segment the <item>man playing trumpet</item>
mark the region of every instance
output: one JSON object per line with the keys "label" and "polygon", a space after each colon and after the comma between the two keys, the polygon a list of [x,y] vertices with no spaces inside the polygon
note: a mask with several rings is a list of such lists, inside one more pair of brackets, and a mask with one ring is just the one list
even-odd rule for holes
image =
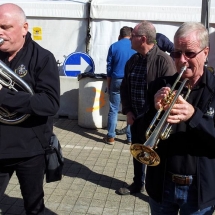
{"label": "man playing trumpet", "polygon": [[[215,202],[215,123],[214,115],[215,103],[215,78],[213,74],[206,69],[205,64],[209,50],[209,37],[207,29],[200,23],[190,22],[181,25],[174,35],[174,51],[170,54],[174,59],[178,73],[180,73],[182,68],[186,68],[182,75],[182,80],[188,78],[188,85],[192,89],[187,99],[180,95],[171,110],[165,122],[172,124],[172,131],[170,135],[167,139],[159,141],[158,146],[155,150],[160,159],[160,163],[156,166],[148,166],[146,176],[146,190],[149,196],[149,202],[152,215],[177,215],[180,210],[180,215],[194,215],[213,214]],[[149,90],[149,101],[151,105],[149,111],[144,120],[145,126],[150,125],[145,122],[150,122],[156,110],[163,108],[165,112],[170,105],[163,102],[170,92],[170,88],[174,83],[178,75],[177,73],[174,76],[162,77],[151,83]],[[176,92],[179,87],[180,82],[176,86]]]}

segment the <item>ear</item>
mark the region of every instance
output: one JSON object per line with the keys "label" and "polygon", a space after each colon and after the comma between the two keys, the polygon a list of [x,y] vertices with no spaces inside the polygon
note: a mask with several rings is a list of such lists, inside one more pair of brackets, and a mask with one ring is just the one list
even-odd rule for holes
{"label": "ear", "polygon": [[26,35],[28,31],[28,24],[29,23],[25,22],[22,29],[23,36],[27,36]]}
{"label": "ear", "polygon": [[209,47],[206,47],[203,52],[205,56],[205,61],[209,53]]}
{"label": "ear", "polygon": [[146,36],[141,36],[141,39],[142,43],[146,43],[147,41],[147,40]]}

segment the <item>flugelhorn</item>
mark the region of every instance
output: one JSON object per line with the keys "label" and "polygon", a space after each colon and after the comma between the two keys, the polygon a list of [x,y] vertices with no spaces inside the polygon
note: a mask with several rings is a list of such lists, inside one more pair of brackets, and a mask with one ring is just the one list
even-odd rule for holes
{"label": "flugelhorn", "polygon": [[[0,83],[2,86],[7,88],[13,91],[24,91],[29,93],[32,95],[33,95],[33,91],[27,83],[23,80],[14,72],[0,60]],[[5,124],[16,124],[20,123],[29,117],[29,114],[23,114],[15,112],[11,112],[5,107],[0,106],[0,122],[4,123]],[[5,39],[0,38],[0,45],[3,44],[4,40]]]}
{"label": "flugelhorn", "polygon": [[[130,151],[133,157],[140,162],[149,166],[157,166],[160,162],[160,158],[156,152],[152,149],[156,149],[158,144],[161,138],[163,140],[168,138],[171,132],[171,124],[167,123],[166,121],[172,109],[183,89],[188,81],[187,77],[181,83],[179,89],[178,89],[175,94],[175,88],[176,86],[180,81],[182,74],[186,71],[187,67],[183,66],[179,74],[168,95],[163,101],[163,106],[167,105],[168,103],[169,107],[168,109],[164,111],[163,107],[159,109],[149,126],[146,132],[146,142],[143,144],[138,144],[138,143],[130,145]],[[186,95],[184,95],[184,96],[185,101],[188,97],[190,93],[191,89],[188,83],[188,89]],[[161,117],[159,116],[162,115]]]}

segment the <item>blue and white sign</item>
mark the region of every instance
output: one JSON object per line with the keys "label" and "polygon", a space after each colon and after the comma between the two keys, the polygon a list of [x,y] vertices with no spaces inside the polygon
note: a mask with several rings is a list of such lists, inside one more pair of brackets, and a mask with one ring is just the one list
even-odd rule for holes
{"label": "blue and white sign", "polygon": [[64,74],[67,76],[77,77],[80,73],[89,72],[90,72],[94,73],[95,69],[94,63],[93,60],[88,54],[80,52],[74,52],[67,56],[67,57],[64,62],[63,66]]}

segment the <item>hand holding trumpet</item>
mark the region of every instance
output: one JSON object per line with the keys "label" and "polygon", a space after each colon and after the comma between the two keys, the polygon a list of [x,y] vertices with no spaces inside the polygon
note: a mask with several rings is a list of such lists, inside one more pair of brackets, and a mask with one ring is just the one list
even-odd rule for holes
{"label": "hand holding trumpet", "polygon": [[[182,121],[186,121],[191,118],[194,113],[195,110],[193,106],[186,101],[180,94],[176,102],[173,106],[168,117],[167,118],[167,122],[173,124],[179,123]],[[165,111],[166,110],[169,108],[170,104],[165,104],[167,103],[163,101],[166,99],[171,91],[172,90],[168,87],[163,87],[155,94],[154,99],[155,107],[157,110],[162,109]],[[175,91],[174,90],[173,95],[177,92]]]}

